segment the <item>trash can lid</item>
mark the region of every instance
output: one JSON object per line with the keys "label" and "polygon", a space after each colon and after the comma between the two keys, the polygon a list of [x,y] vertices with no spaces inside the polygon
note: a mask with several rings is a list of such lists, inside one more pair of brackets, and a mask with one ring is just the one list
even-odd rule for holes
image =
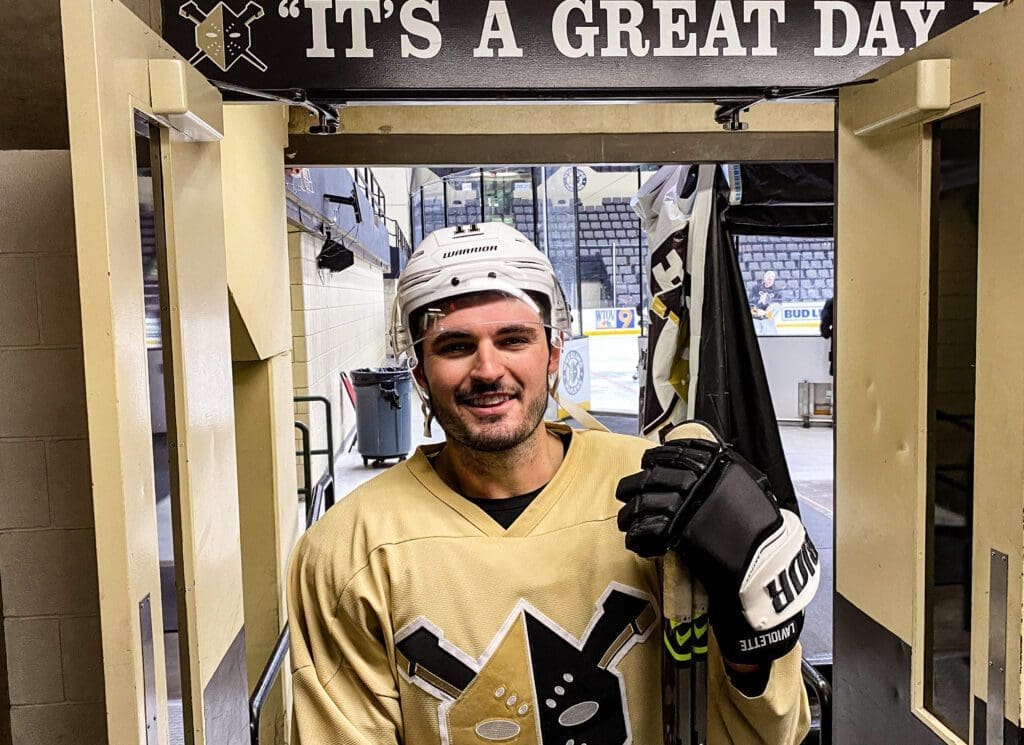
{"label": "trash can lid", "polygon": [[411,372],[408,368],[402,367],[381,367],[377,368],[364,368],[352,370],[349,374],[354,385],[359,386],[375,385],[384,382],[393,382],[407,380],[411,379]]}

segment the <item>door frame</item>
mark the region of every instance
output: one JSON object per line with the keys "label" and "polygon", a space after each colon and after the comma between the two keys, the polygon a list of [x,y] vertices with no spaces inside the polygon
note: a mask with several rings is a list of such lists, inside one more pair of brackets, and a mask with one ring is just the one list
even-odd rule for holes
{"label": "door frame", "polygon": [[[907,680],[890,682],[907,693],[883,704],[856,680],[867,680],[868,667],[855,660],[836,691],[837,714],[849,737],[870,740],[870,719],[887,722],[895,736],[910,742],[963,742],[924,707],[926,613],[924,591],[926,578],[928,413],[927,405],[932,166],[931,125],[972,108],[982,109],[978,230],[978,288],[975,411],[974,507],[972,550],[972,619],[969,738],[977,745],[988,732],[1020,732],[1021,705],[1021,571],[1024,536],[1020,516],[1024,510],[1024,392],[1016,384],[1024,357],[1024,340],[1014,322],[1024,311],[1017,289],[1024,267],[1016,247],[1024,222],[1017,210],[1007,209],[1005,195],[1019,193],[1024,181],[1018,171],[1019,145],[1014,136],[1024,111],[1014,73],[1024,31],[1024,8],[1004,3],[987,11],[873,72],[874,84],[841,92],[838,116],[837,272],[849,280],[862,276],[868,281],[845,284],[837,295],[836,366],[845,373],[837,378],[837,524],[844,527],[836,542],[837,666],[840,645],[867,641],[855,655],[907,656]],[[990,560],[993,550],[1009,557],[1006,619],[990,618]],[[1003,702],[989,701],[989,638],[1002,632],[992,624],[1005,627]],[[845,636],[843,628],[855,628],[853,616],[842,617],[840,607],[850,607],[870,621],[881,642]],[[946,59],[946,81],[936,88],[925,67],[938,70]],[[900,298],[889,288],[892,273],[905,277]],[[889,320],[897,315],[912,328],[908,334],[894,329]],[[870,267],[863,255],[871,255],[880,266]],[[897,371],[893,358],[905,363]]]}
{"label": "door frame", "polygon": [[[108,737],[111,742],[139,745],[168,742],[167,693],[149,411],[138,210],[124,206],[138,204],[134,139],[135,111],[159,125],[169,306],[164,336],[170,339],[176,440],[170,462],[177,465],[176,546],[187,742],[247,742],[245,659],[231,371],[219,140],[224,129],[220,93],[118,0],[61,0],[61,18],[67,94],[95,526]],[[143,638],[152,638],[153,668],[147,692]],[[155,695],[157,716],[155,736],[145,719],[146,697]],[[233,729],[229,738],[209,729],[208,715]],[[140,615],[140,605],[148,597],[151,613]],[[228,714],[215,705],[229,701]]]}

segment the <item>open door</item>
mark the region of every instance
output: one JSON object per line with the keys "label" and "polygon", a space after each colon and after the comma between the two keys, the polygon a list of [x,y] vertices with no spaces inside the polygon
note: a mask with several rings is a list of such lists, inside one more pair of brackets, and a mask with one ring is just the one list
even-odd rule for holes
{"label": "open door", "polygon": [[1024,482],[1024,309],[1021,192],[1024,187],[1019,130],[1024,108],[1020,54],[1024,46],[1024,5],[1006,3],[988,11],[876,71],[877,83],[842,91],[839,108],[836,318],[836,468],[835,727],[837,743],[1017,743],[1021,718],[1022,486]]}
{"label": "open door", "polygon": [[[61,15],[66,74],[94,506],[109,741],[143,745],[174,742],[232,744],[248,743],[246,674],[221,171],[222,102],[217,91],[120,2],[105,0],[64,0]],[[162,551],[157,516],[161,497],[168,536]],[[174,566],[164,583],[174,590],[161,594],[161,570],[169,559]],[[164,645],[164,631],[170,631],[178,645]]]}

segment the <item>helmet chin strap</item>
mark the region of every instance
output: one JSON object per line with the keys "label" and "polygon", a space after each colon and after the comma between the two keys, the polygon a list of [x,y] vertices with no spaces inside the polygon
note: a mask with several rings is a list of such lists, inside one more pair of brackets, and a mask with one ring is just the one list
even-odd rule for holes
{"label": "helmet chin strap", "polygon": [[565,411],[574,419],[589,430],[609,432],[609,428],[604,425],[587,411],[577,404],[571,401],[562,399],[558,392],[560,373],[557,371],[549,375],[549,395],[555,401],[556,405]]}
{"label": "helmet chin strap", "polygon": [[423,436],[426,438],[432,438],[432,423],[434,416],[432,409],[430,405],[429,395],[425,388],[419,381],[414,372],[413,377],[413,384],[420,399],[421,403],[421,410],[424,421]]}
{"label": "helmet chin strap", "polygon": [[424,419],[424,425],[423,436],[426,438],[432,438],[432,429],[431,427],[434,416],[426,398],[421,398],[421,409]]}
{"label": "helmet chin strap", "polygon": [[577,404],[568,400],[563,400],[556,392],[552,392],[552,397],[558,406],[567,412],[570,416],[589,430],[609,432],[609,428],[604,425],[587,411]]}

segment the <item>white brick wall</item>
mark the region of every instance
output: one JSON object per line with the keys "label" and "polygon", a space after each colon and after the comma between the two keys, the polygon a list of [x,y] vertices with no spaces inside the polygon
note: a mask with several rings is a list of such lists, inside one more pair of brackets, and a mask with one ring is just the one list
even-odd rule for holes
{"label": "white brick wall", "polygon": [[[332,403],[334,422],[334,448],[340,448],[343,438],[355,425],[354,411],[341,392],[340,373],[358,368],[379,366],[384,363],[387,352],[387,319],[390,309],[385,296],[383,271],[357,258],[353,266],[338,273],[322,272],[316,268],[315,257],[323,240],[304,232],[292,232],[289,237],[289,252],[293,341],[293,370],[295,394],[326,396]],[[325,448],[326,436],[322,404],[296,405],[297,419],[310,427],[312,449]],[[314,483],[327,467],[326,457],[313,458],[312,475]]]}

